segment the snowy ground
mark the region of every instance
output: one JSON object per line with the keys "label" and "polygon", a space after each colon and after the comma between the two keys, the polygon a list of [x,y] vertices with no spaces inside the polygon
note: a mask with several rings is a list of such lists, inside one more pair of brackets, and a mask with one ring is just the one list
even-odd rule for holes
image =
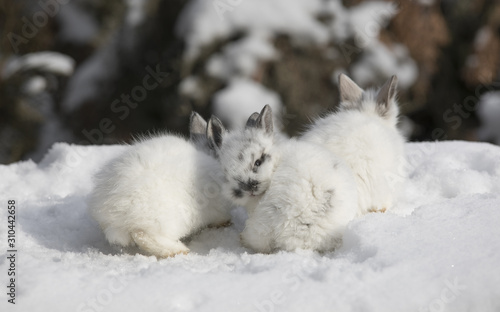
{"label": "snowy ground", "polygon": [[[271,255],[254,254],[239,245],[238,234],[243,225],[241,210],[234,213],[234,225],[227,228],[205,230],[190,243],[191,254],[159,261],[155,258],[117,252],[107,244],[97,225],[87,214],[85,199],[92,186],[91,177],[105,162],[124,150],[119,146],[86,147],[56,144],[39,165],[29,161],[0,167],[0,200],[4,208],[0,212],[0,279],[4,290],[0,296],[0,311],[315,311],[500,311],[500,148],[489,144],[456,142],[407,144],[410,163],[410,179],[398,204],[390,213],[367,215],[351,223],[344,237],[344,247],[333,253],[322,255],[311,252],[288,253],[282,252]],[[10,198],[17,201],[17,295],[15,308],[7,302],[6,290],[7,282],[7,202]]]}

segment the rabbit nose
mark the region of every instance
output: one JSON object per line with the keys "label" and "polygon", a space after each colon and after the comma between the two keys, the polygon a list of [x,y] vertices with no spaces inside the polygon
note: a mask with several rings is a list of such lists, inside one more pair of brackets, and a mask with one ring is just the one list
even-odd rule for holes
{"label": "rabbit nose", "polygon": [[257,190],[258,189],[259,181],[251,179],[250,179],[245,183],[239,183],[239,186],[242,190],[252,192]]}
{"label": "rabbit nose", "polygon": [[256,191],[258,188],[259,182],[256,180],[249,180],[247,184],[249,189],[249,191]]}

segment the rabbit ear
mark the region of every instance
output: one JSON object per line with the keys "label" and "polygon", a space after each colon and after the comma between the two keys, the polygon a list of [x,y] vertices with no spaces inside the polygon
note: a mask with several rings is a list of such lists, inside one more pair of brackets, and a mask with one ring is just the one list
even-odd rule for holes
{"label": "rabbit ear", "polygon": [[198,113],[194,112],[192,112],[190,118],[190,137],[191,141],[198,141],[198,140],[206,138],[206,135],[207,123]]}
{"label": "rabbit ear", "polygon": [[209,145],[211,149],[216,150],[220,149],[220,148],[222,144],[223,135],[225,134],[226,130],[221,121],[216,117],[212,115],[208,122],[207,129],[207,133],[206,133]]}
{"label": "rabbit ear", "polygon": [[256,122],[259,116],[259,113],[255,112],[248,118],[245,128],[257,127],[256,126]]}
{"label": "rabbit ear", "polygon": [[273,132],[273,119],[271,107],[267,104],[262,110],[255,122],[256,127],[261,129],[265,131],[266,134],[272,134]]}
{"label": "rabbit ear", "polygon": [[385,117],[390,116],[393,109],[393,100],[396,95],[397,89],[397,83],[398,81],[397,76],[393,75],[381,88],[378,93],[376,98],[377,106],[377,112],[380,116]]}
{"label": "rabbit ear", "polygon": [[347,76],[343,74],[339,74],[339,88],[341,104],[345,106],[352,107],[352,104],[358,102],[362,97],[364,91],[353,81]]}

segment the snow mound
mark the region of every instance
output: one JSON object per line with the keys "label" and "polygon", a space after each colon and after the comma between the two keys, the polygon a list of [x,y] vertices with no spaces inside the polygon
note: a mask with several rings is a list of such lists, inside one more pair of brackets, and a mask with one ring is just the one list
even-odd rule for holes
{"label": "snow mound", "polygon": [[[87,213],[86,198],[93,187],[92,176],[111,159],[123,152],[128,146],[79,146],[57,143],[39,164],[27,161],[0,167],[0,191],[2,203],[6,206],[7,200],[16,199],[18,256],[17,269],[18,276],[16,306],[23,311],[41,310],[62,311],[116,311],[133,310],[156,311],[472,311],[498,311],[500,307],[500,226],[500,147],[482,143],[447,142],[407,144],[409,180],[395,208],[390,212],[369,214],[351,222],[344,236],[344,244],[339,250],[326,254],[304,251],[294,253],[284,252],[268,255],[253,253],[239,245],[239,233],[244,225],[243,209],[233,211],[233,225],[225,228],[204,230],[189,243],[192,253],[158,261],[154,258],[116,250],[109,246],[97,225]],[[6,232],[7,208],[0,211],[0,230],[1,270],[7,279]],[[9,304],[4,292],[0,305],[3,312]]]}
{"label": "snow mound", "polygon": [[3,79],[7,79],[13,75],[21,71],[34,70],[40,70],[63,76],[69,76],[73,74],[75,62],[71,57],[57,52],[46,52],[29,53],[19,57],[11,57],[5,65],[1,75]]}

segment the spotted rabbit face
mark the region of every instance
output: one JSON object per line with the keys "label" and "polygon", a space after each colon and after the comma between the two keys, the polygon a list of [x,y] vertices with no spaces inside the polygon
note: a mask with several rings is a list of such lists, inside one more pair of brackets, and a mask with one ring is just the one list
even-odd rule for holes
{"label": "spotted rabbit face", "polygon": [[269,186],[275,167],[275,157],[273,157],[273,138],[253,129],[246,129],[242,135],[237,135],[229,138],[221,148],[220,160],[226,176],[227,184],[227,191],[234,202],[246,202],[252,197],[259,196],[263,194]]}
{"label": "spotted rabbit face", "polygon": [[269,186],[276,164],[277,158],[274,154],[274,142],[272,118],[272,113],[268,105],[262,111],[260,115],[255,112],[249,119],[245,129],[228,133],[224,129],[221,123],[214,116],[209,122],[207,135],[211,145],[216,151],[225,174],[225,183],[224,188],[226,193],[235,203],[243,205],[253,198],[263,195]]}

